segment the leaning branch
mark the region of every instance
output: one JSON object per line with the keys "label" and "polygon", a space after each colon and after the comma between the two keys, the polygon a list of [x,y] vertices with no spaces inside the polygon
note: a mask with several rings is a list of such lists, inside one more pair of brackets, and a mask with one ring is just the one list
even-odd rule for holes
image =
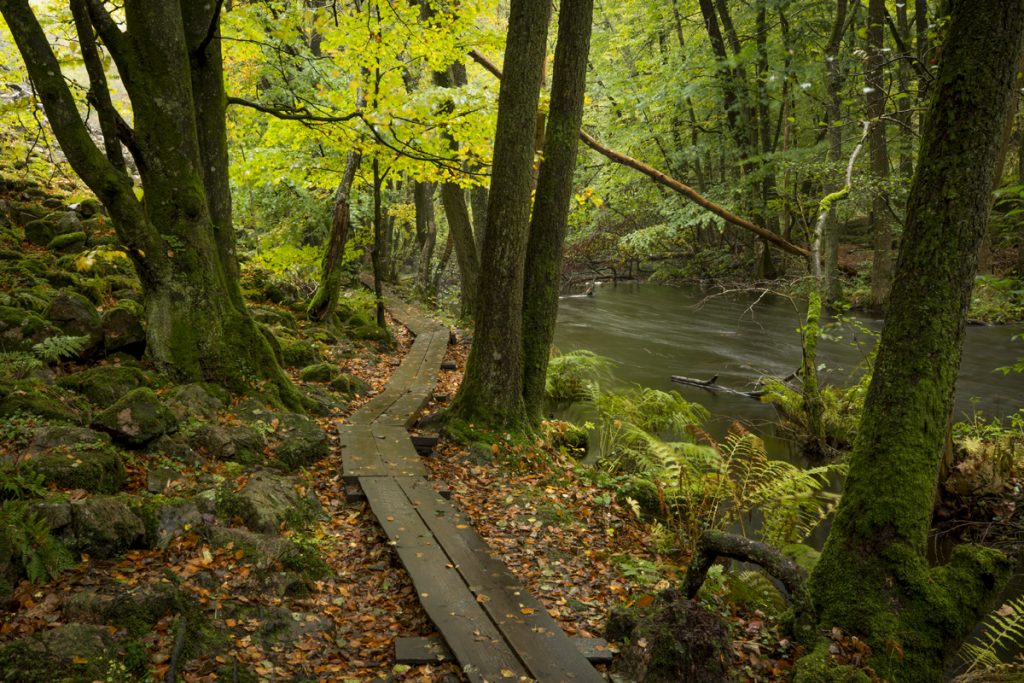
{"label": "leaning branch", "polygon": [[337,123],[346,122],[361,116],[362,112],[358,110],[342,115],[327,115],[315,114],[304,108],[294,109],[288,109],[271,106],[237,97],[227,97],[228,104],[250,108],[270,115],[278,119],[316,123]]}
{"label": "leaning branch", "polygon": [[761,390],[745,391],[717,384],[718,374],[707,380],[702,380],[690,378],[682,376],[672,375],[671,381],[679,384],[701,388],[708,391],[726,393],[743,396],[755,399],[759,399],[766,394],[766,390]]}
{"label": "leaning branch", "polygon": [[[811,252],[805,248],[794,244],[768,229],[754,223],[709,200],[691,187],[653,167],[643,162],[611,149],[599,142],[582,129],[579,134],[581,140],[590,147],[612,161],[640,172],[662,185],[680,194],[729,223],[745,229],[754,233],[788,253],[810,259]],[[502,71],[492,62],[474,48],[469,53],[472,59],[497,78],[502,78]]]}

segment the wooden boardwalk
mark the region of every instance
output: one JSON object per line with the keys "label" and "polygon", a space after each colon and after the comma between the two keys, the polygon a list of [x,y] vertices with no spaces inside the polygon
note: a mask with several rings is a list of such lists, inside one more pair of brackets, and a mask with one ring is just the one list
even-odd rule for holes
{"label": "wooden boardwalk", "polygon": [[388,308],[416,337],[402,365],[393,374],[388,387],[339,426],[345,482],[358,484],[408,572],[424,608],[470,682],[538,681],[542,683],[599,682],[604,680],[550,616],[542,604],[526,591],[471,526],[468,519],[429,485],[426,470],[406,431],[433,391],[449,339],[449,331],[408,306],[396,303]]}

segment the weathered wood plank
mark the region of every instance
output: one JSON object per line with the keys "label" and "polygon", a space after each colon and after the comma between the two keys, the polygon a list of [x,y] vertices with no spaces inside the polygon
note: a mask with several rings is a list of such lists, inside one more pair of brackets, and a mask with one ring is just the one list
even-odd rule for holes
{"label": "weathered wood plank", "polygon": [[437,544],[433,536],[395,479],[388,477],[370,477],[359,480],[372,510],[395,547],[416,588],[421,604],[444,637],[447,644],[471,681],[491,681],[520,680],[527,672],[442,549]]}
{"label": "weathered wood plank", "polygon": [[400,426],[393,427],[385,426],[375,422],[372,428],[373,437],[377,442],[377,449],[382,461],[390,476],[411,476],[426,477],[428,472],[420,457],[414,447],[405,428]]}
{"label": "weathered wood plank", "polygon": [[379,453],[377,442],[369,428],[356,425],[338,425],[339,443],[342,449],[343,477],[344,481],[351,483],[361,476],[386,475],[388,471]]}
{"label": "weathered wood plank", "polygon": [[601,683],[604,679],[581,654],[540,602],[525,589],[500,560],[493,557],[485,541],[470,527],[467,519],[445,500],[424,479],[405,478],[396,480],[418,512],[421,518],[512,647],[519,655],[535,680],[553,683],[567,681]]}

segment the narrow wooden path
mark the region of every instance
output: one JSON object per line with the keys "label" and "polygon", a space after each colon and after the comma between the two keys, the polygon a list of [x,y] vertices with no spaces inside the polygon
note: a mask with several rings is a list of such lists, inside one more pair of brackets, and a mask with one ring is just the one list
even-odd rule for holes
{"label": "narrow wooden path", "polygon": [[550,616],[540,602],[527,592],[472,528],[468,519],[435,491],[426,478],[427,472],[406,431],[433,391],[449,339],[449,330],[407,305],[393,302],[389,309],[416,337],[402,365],[394,372],[387,388],[339,426],[345,482],[360,485],[372,510],[397,551],[416,588],[421,603],[469,680],[474,682],[535,681],[542,683],[597,682],[604,680]]}

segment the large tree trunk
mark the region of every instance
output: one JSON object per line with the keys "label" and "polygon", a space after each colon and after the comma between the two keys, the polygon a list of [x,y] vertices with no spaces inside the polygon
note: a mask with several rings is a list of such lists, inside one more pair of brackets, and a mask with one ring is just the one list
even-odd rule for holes
{"label": "large tree trunk", "polygon": [[360,152],[351,151],[347,154],[345,169],[336,189],[332,217],[331,229],[321,263],[321,274],[317,288],[307,308],[307,316],[313,321],[323,321],[329,319],[335,312],[340,292],[342,270],[341,267],[351,222],[350,196],[356,173],[361,162]]}
{"label": "large tree trunk", "polygon": [[483,244],[475,334],[462,383],[451,407],[451,416],[480,426],[520,431],[528,425],[522,393],[522,317],[524,264],[530,217],[532,173],[534,154],[533,143],[551,4],[546,0],[512,0],[504,64],[505,74],[501,83],[486,231]]}
{"label": "large tree trunk", "polygon": [[99,0],[88,0],[90,19],[115,62],[132,101],[135,131],[125,133],[138,163],[146,201],[136,199],[130,178],[105,157],[90,139],[45,36],[26,0],[11,0],[0,3],[0,10],[11,30],[56,135],[70,164],[108,209],[119,237],[128,249],[142,282],[147,324],[148,353],[156,364],[178,380],[211,380],[238,392],[251,391],[253,382],[268,381],[278,402],[299,409],[303,400],[277,364],[270,346],[242,303],[230,218],[218,25],[213,7],[206,7],[202,38],[197,31],[199,10],[179,0],[129,0],[124,3],[125,30],[121,30]]}
{"label": "large tree trunk", "polygon": [[530,228],[526,262],[523,319],[523,395],[528,416],[537,425],[541,420],[547,368],[558,308],[559,280],[564,245],[583,108],[593,9],[593,0],[563,0],[560,7],[557,44],[554,61],[550,108],[544,142],[544,158],[539,171],[538,184]]}
{"label": "large tree trunk", "polygon": [[[881,676],[890,680],[941,680],[943,667],[1008,577],[1009,562],[997,551],[961,546],[947,566],[929,568],[926,547],[945,436],[961,354],[967,312],[979,249],[986,228],[1003,126],[1015,93],[1016,66],[1024,32],[1024,0],[960,0],[952,3],[952,16],[937,79],[933,84],[934,103],[923,128],[918,168],[909,196],[906,226],[873,377],[864,408],[846,489],[820,560],[812,574],[811,587],[821,629],[839,627],[845,633],[866,638],[874,652],[872,664]],[[827,648],[820,645],[816,655],[823,657]]]}
{"label": "large tree trunk", "polygon": [[[881,184],[888,180],[889,168],[886,128],[884,119],[886,96],[884,70],[886,56],[883,50],[886,11],[885,0],[869,0],[867,32],[869,47],[865,78],[866,86],[867,118],[873,122],[869,138],[871,169],[874,181]],[[871,306],[878,309],[883,307],[891,285],[893,274],[893,234],[889,212],[887,192],[880,187],[875,189],[871,210],[871,219],[874,238],[873,263],[871,278]]]}
{"label": "large tree trunk", "polygon": [[434,208],[434,184],[427,182],[414,182],[414,201],[416,213],[416,234],[418,250],[418,262],[417,285],[422,292],[429,292],[431,285],[431,265],[436,242],[436,224]]}
{"label": "large tree trunk", "polygon": [[[828,131],[828,161],[836,165],[835,180],[829,192],[839,191],[844,184],[843,171],[840,165],[842,155],[841,96],[842,76],[840,70],[839,55],[847,14],[847,0],[837,0],[832,30],[825,54],[825,78],[827,94],[826,108]],[[821,243],[822,275],[824,279],[824,303],[830,305],[842,296],[838,267],[839,239],[839,224],[836,209],[831,208],[823,226]]]}

